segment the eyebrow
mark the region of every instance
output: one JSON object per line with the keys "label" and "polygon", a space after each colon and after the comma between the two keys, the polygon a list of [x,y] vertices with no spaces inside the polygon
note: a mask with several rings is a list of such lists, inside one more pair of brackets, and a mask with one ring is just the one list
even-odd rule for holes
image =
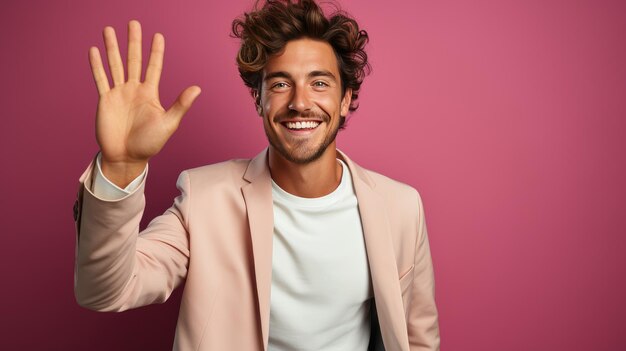
{"label": "eyebrow", "polygon": [[[330,78],[335,81],[338,80],[333,73],[327,70],[316,70],[308,73],[307,78],[319,77],[321,76]],[[288,79],[293,80],[291,75],[287,72],[283,71],[278,71],[274,72],[271,72],[266,75],[263,80],[266,81],[275,78],[284,78]]]}

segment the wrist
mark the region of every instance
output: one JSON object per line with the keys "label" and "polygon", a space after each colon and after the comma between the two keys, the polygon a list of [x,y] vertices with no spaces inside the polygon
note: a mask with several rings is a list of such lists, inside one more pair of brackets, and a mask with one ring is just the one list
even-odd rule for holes
{"label": "wrist", "polygon": [[109,161],[102,154],[100,162],[100,167],[103,175],[111,182],[122,189],[126,188],[129,184],[143,173],[148,163],[148,160],[126,161]]}

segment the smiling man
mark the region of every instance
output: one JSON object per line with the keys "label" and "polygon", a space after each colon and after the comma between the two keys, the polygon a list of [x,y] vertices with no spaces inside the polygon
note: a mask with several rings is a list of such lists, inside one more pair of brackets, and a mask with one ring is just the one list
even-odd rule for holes
{"label": "smiling man", "polygon": [[335,139],[349,112],[355,110],[360,86],[369,67],[364,49],[368,37],[355,20],[340,12],[327,17],[314,1],[267,1],[233,22],[233,34],[242,40],[237,60],[242,80],[249,87],[270,145],[252,160],[234,160],[183,171],[176,183],[181,192],[167,212],[151,221],[146,230],[138,231],[145,203],[144,192],[148,160],[160,151],[201,90],[194,86],[186,89],[168,111],[162,107],[157,95],[164,50],[164,36],[155,33],[145,77],[141,82],[141,29],[138,21],[130,21],[127,69],[125,73],[114,30],[108,26],[103,32],[113,84],[111,88],[97,47],[90,48],[89,57],[99,96],[96,129],[100,152],[81,177],[75,215],[77,234],[75,293],[79,305],[99,311],[121,311],[167,300],[176,286],[185,285],[174,343],[174,350],[439,350],[438,316],[434,298],[434,278],[422,203],[416,189],[360,167],[336,148]]}

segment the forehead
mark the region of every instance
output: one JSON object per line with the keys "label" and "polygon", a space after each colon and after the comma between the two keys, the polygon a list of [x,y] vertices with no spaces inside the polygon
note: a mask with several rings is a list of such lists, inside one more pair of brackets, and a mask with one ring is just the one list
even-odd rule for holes
{"label": "forehead", "polygon": [[332,46],[325,41],[315,40],[308,38],[302,38],[289,41],[285,46],[283,51],[269,58],[263,70],[263,76],[269,73],[281,71],[288,72],[291,76],[305,75],[309,72],[314,71],[326,70],[334,73],[338,78],[338,63]]}

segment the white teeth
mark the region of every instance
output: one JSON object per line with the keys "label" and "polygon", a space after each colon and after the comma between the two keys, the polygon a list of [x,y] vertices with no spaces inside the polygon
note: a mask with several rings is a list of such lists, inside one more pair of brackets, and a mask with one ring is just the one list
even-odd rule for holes
{"label": "white teeth", "polygon": [[298,121],[299,122],[287,122],[286,125],[289,129],[309,129],[317,127],[320,123],[319,122],[311,121],[302,122]]}

